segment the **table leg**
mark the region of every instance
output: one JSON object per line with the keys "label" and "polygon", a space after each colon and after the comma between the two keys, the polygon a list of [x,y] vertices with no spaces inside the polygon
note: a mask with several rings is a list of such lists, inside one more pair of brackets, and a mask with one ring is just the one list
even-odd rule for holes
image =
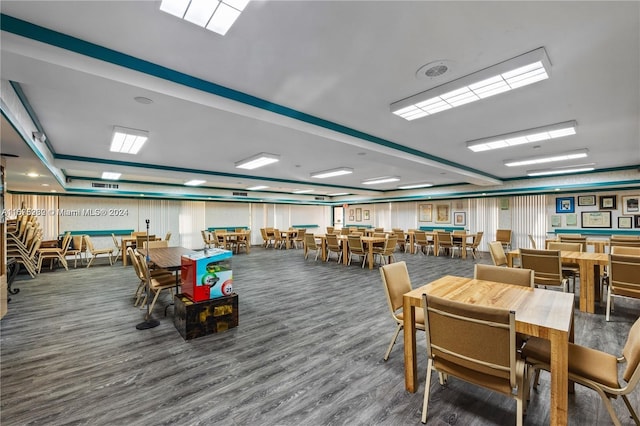
{"label": "table leg", "polygon": [[466,241],[466,237],[462,237],[461,248],[462,252],[461,257],[462,259],[466,259],[466,245],[467,245]]}
{"label": "table leg", "polygon": [[121,249],[123,266],[126,267],[128,263],[128,256],[126,250],[126,243],[123,241],[121,241]]}
{"label": "table leg", "polygon": [[513,267],[513,260],[514,256],[509,250],[506,254],[507,263],[508,267]]}
{"label": "table leg", "polygon": [[374,260],[373,251],[373,243],[371,242],[369,242],[368,253],[368,265],[370,270],[373,269],[373,258]]}
{"label": "table leg", "polygon": [[322,261],[326,261],[327,256],[326,243],[326,238],[322,238],[321,241],[321,257]]}
{"label": "table leg", "polygon": [[568,393],[569,389],[568,382],[568,333],[556,330],[552,330],[550,334],[551,352],[551,361],[550,365],[551,375],[550,402],[550,424],[555,425],[568,425]]}
{"label": "table leg", "polygon": [[579,308],[581,312],[594,313],[595,311],[595,296],[594,269],[596,265],[595,262],[585,259],[578,260],[580,272],[580,282],[581,286],[580,293],[580,301]]}
{"label": "table leg", "polygon": [[404,343],[404,355],[405,377],[405,388],[408,392],[415,393],[417,389],[417,369],[416,346],[415,311],[415,307],[410,304],[410,299],[405,296],[403,299],[403,311],[405,314],[403,319],[404,327],[403,335]]}
{"label": "table leg", "polygon": [[343,252],[342,261],[343,265],[348,265],[348,260],[349,254],[348,243],[345,239],[345,241],[342,241],[342,246]]}
{"label": "table leg", "polygon": [[413,233],[412,233],[410,234],[409,235],[409,253],[411,254],[415,254],[415,246],[414,248],[415,237]]}

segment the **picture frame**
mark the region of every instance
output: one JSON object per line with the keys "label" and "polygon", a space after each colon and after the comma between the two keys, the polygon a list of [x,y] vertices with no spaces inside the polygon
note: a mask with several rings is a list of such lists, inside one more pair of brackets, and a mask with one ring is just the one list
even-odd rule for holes
{"label": "picture frame", "polygon": [[551,215],[551,227],[561,227],[562,225],[562,216],[560,215]]}
{"label": "picture frame", "polygon": [[450,210],[450,204],[446,203],[448,204],[436,204],[435,207],[435,211],[436,213],[435,218],[435,222],[438,223],[451,223]]}
{"label": "picture frame", "polygon": [[361,222],[362,220],[362,209],[360,208],[356,208],[356,222]]}
{"label": "picture frame", "polygon": [[600,203],[599,208],[601,210],[616,210],[617,208],[617,196],[615,195],[608,195],[604,196],[600,196],[599,199]]}
{"label": "picture frame", "polygon": [[634,227],[636,228],[640,228],[640,215],[634,215]]}
{"label": "picture frame", "polygon": [[503,197],[501,198],[499,198],[499,205],[501,210],[509,210],[509,198]]}
{"label": "picture frame", "polygon": [[636,195],[629,196],[625,196],[621,197],[622,205],[622,211],[623,215],[632,215],[640,213],[640,196]]}
{"label": "picture frame", "polygon": [[631,217],[627,217],[621,216],[619,217],[618,218],[618,228],[621,229],[631,229],[633,224],[633,218]]}
{"label": "picture frame", "polygon": [[370,220],[370,210],[364,210],[363,213],[363,220]]}
{"label": "picture frame", "polygon": [[465,226],[466,224],[466,212],[454,212],[453,215],[454,221],[454,225],[457,226]]}
{"label": "picture frame", "polygon": [[418,207],[418,221],[421,222],[432,222],[433,220],[433,204],[419,204]]}
{"label": "picture frame", "polygon": [[588,211],[586,212],[581,212],[581,222],[582,228],[612,228],[611,211]]}
{"label": "picture frame", "polygon": [[578,206],[595,206],[596,204],[596,196],[594,195],[584,195],[582,196],[578,196]]}
{"label": "picture frame", "polygon": [[575,197],[557,197],[556,200],[556,213],[575,213]]}
{"label": "picture frame", "polygon": [[577,214],[573,213],[566,215],[566,226],[577,226]]}

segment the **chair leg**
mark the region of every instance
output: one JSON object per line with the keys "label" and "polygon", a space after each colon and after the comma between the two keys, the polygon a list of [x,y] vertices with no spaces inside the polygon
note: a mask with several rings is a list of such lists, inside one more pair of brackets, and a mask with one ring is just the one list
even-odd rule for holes
{"label": "chair leg", "polygon": [[432,368],[433,362],[431,358],[428,359],[428,364],[426,376],[424,395],[423,401],[422,416],[421,421],[426,424],[427,420],[428,403],[430,392],[430,385]]}
{"label": "chair leg", "polygon": [[607,323],[610,319],[611,301],[611,287],[609,284],[607,295],[606,317],[606,319]]}
{"label": "chair leg", "polygon": [[391,351],[394,346],[398,336],[403,327],[403,326],[400,322],[397,326],[396,330],[386,352],[384,356],[384,361],[387,361],[390,355]]}
{"label": "chair leg", "polygon": [[636,424],[640,424],[640,420],[637,415],[635,411],[631,405],[626,395],[622,395],[623,400]]}

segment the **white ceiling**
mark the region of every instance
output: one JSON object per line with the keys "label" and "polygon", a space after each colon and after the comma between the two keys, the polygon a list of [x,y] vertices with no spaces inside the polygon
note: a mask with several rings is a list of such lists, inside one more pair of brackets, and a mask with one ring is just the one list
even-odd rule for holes
{"label": "white ceiling", "polygon": [[[98,179],[103,171],[120,171],[125,181],[181,184],[192,178],[205,179],[207,187],[243,189],[263,182],[275,191],[315,188],[318,195],[341,191],[372,196],[375,191],[396,189],[396,185],[414,183],[496,185],[506,179],[525,177],[528,167],[505,168],[503,160],[587,148],[590,157],[575,164],[594,163],[598,170],[640,165],[640,2],[604,2],[252,1],[225,37],[215,34],[159,11],[159,1],[1,1],[3,14],[79,39],[64,39],[60,48],[52,45],[53,33],[39,31],[45,43],[7,31],[2,32],[1,78],[18,83],[55,152],[55,165],[69,177]],[[550,79],[523,88],[410,122],[391,114],[390,103],[543,46],[552,64]],[[62,189],[2,118],[2,153],[20,154],[21,159],[7,158],[9,190],[43,191],[42,182]],[[569,120],[578,121],[578,135],[546,142],[475,154],[466,148],[467,141]],[[114,125],[149,130],[150,139],[137,156],[108,151]],[[233,163],[260,152],[280,154],[281,162],[252,171],[237,170]],[[416,71],[427,62],[449,60],[451,71],[436,79],[416,78]],[[309,173],[343,166],[354,168],[353,175],[323,180],[311,179]],[[371,188],[360,183],[365,179],[390,175],[401,176],[401,182]],[[107,63],[99,46],[130,56]],[[43,176],[34,180],[24,176],[27,169],[39,169]],[[175,73],[167,79],[152,74],[160,67]],[[229,98],[208,92],[220,89],[234,91]],[[138,95],[154,100],[149,106],[133,101]],[[94,58],[73,51],[73,47],[85,48]]]}

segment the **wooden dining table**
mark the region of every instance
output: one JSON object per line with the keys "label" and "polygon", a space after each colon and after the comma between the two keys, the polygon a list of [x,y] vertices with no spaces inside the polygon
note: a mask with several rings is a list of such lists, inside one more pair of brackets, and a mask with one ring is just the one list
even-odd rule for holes
{"label": "wooden dining table", "polygon": [[[600,299],[600,289],[598,284],[600,279],[600,268],[609,264],[609,254],[605,253],[583,252],[561,251],[561,261],[564,263],[573,263],[579,265],[580,282],[579,311],[590,313],[595,313],[595,302]],[[520,257],[520,250],[511,250],[506,253],[508,266],[512,267],[514,258]]]}
{"label": "wooden dining table", "polygon": [[190,255],[196,253],[194,250],[182,247],[160,247],[162,248],[138,249],[136,250],[141,253],[146,257],[148,256],[148,260],[159,268],[174,272],[175,272],[176,282],[176,294],[178,290],[180,276],[179,274],[182,264],[182,255]]}
{"label": "wooden dining table", "polygon": [[[123,236],[121,239],[121,250],[123,265],[125,268],[128,264],[128,258],[126,250],[128,246],[133,245],[134,249],[137,241],[137,236]],[[150,238],[150,241],[158,241],[162,239],[159,237]]]}
{"label": "wooden dining table", "polygon": [[225,246],[230,247],[235,246],[235,253],[239,252],[238,242],[240,238],[245,238],[246,244],[245,243],[246,249],[246,253],[250,255],[250,233],[249,229],[244,231],[228,231],[223,234],[225,241]]}
{"label": "wooden dining table", "polygon": [[405,383],[406,390],[413,393],[418,389],[417,373],[415,309],[422,309],[422,294],[429,294],[460,302],[485,306],[505,308],[515,311],[516,327],[517,332],[550,340],[551,347],[551,358],[550,421],[551,425],[566,425],[568,421],[568,395],[570,388],[568,377],[568,342],[573,341],[573,327],[574,303],[572,294],[463,277],[445,276],[415,289],[403,295]]}

